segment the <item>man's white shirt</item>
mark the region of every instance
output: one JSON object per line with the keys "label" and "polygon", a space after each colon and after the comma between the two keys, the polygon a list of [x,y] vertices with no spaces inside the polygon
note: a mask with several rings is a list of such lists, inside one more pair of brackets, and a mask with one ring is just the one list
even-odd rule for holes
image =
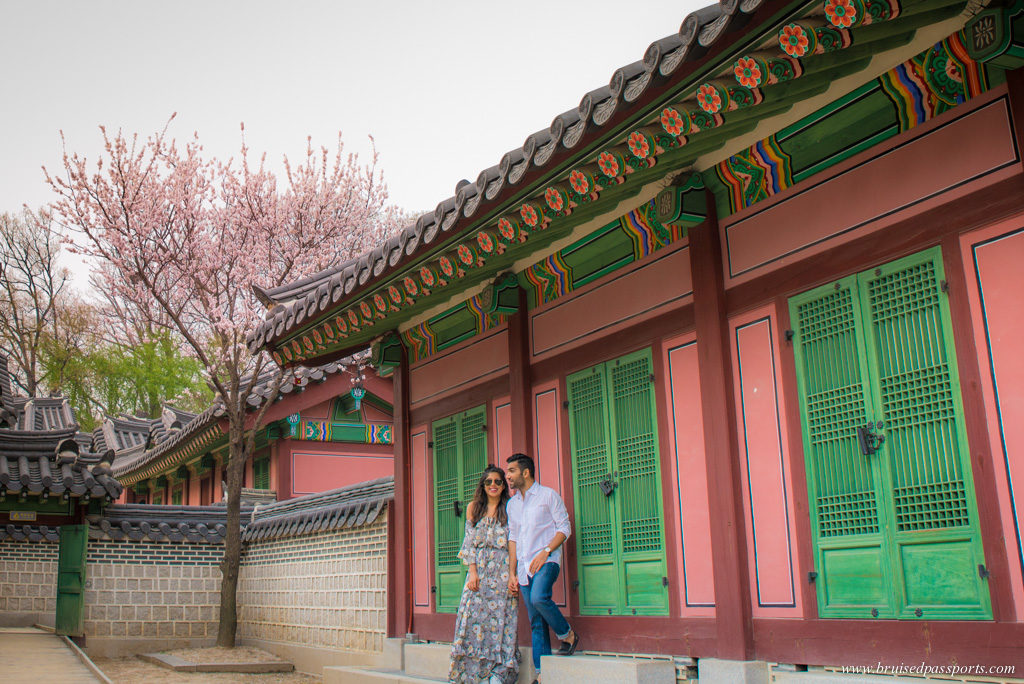
{"label": "man's white shirt", "polygon": [[[569,518],[564,503],[556,491],[535,482],[525,493],[517,492],[507,502],[507,514],[509,526],[509,540],[516,542],[517,572],[519,584],[523,586],[528,585],[530,576],[529,567],[531,562],[552,540],[557,532],[561,532],[568,538],[571,533]],[[561,564],[562,546],[550,553],[547,561]]]}

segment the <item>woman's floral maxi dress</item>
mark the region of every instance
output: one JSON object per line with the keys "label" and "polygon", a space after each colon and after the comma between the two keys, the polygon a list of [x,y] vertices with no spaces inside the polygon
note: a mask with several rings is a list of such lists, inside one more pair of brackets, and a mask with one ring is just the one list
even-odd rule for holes
{"label": "woman's floral maxi dress", "polygon": [[517,640],[518,598],[509,594],[508,526],[500,523],[494,518],[483,516],[475,525],[467,520],[464,540],[459,556],[466,565],[476,563],[480,590],[472,591],[464,587],[457,616],[452,648],[449,681],[453,684],[477,684],[481,682],[499,682],[503,684],[513,684],[518,678],[519,656]]}

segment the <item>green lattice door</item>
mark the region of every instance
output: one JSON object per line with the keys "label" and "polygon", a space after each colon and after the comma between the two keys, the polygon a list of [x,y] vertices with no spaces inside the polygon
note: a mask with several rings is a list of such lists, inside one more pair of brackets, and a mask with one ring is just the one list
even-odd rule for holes
{"label": "green lattice door", "polygon": [[453,612],[458,608],[467,570],[458,557],[464,535],[466,506],[471,499],[476,486],[487,463],[486,438],[486,409],[482,406],[477,408],[436,421],[432,426],[434,472],[435,530],[435,599],[437,612]]}
{"label": "green lattice door", "polygon": [[815,548],[819,610],[822,617],[873,617],[937,619],[991,618],[991,611],[970,469],[948,303],[941,287],[943,276],[941,252],[936,248],[807,292],[790,300]]}
{"label": "green lattice door", "polygon": [[575,530],[578,559],[580,609],[582,614],[661,615],[669,611],[655,401],[650,350],[645,350],[573,374],[567,378],[570,418],[570,438],[574,472]]}

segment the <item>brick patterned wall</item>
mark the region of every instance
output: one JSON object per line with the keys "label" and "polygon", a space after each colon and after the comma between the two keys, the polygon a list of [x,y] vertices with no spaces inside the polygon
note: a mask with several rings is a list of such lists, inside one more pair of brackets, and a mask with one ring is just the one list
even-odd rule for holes
{"label": "brick patterned wall", "polygon": [[216,637],[221,573],[217,566],[223,553],[223,546],[188,542],[148,542],[89,540],[85,605],[85,635],[99,637],[212,639]]}
{"label": "brick patterned wall", "polygon": [[239,637],[300,644],[307,646],[363,652],[381,652],[386,630],[387,592],[387,529],[385,515],[370,525],[339,531],[248,543],[243,553],[238,593],[239,615]]}
{"label": "brick patterned wall", "polygon": [[54,542],[35,542],[0,540],[0,624],[30,624],[36,621],[52,624],[56,603],[56,585],[58,544]]}

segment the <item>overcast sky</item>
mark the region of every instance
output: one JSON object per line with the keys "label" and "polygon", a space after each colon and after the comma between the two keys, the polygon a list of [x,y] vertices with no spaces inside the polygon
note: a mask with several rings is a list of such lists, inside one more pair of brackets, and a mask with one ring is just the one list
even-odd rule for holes
{"label": "overcast sky", "polygon": [[[236,154],[240,143],[239,124],[244,121],[249,147],[276,162],[285,153],[298,158],[309,134],[315,142],[331,145],[340,130],[349,150],[367,152],[367,135],[374,135],[393,202],[409,210],[428,210],[452,194],[459,178],[472,180],[564,110],[577,106],[584,93],[607,82],[615,68],[639,59],[650,42],[676,31],[686,14],[709,1],[515,0],[511,2],[306,1],[45,1],[0,0],[0,212],[40,206],[51,200],[40,166],[56,169],[62,156],[59,131],[63,130],[70,149],[94,159],[100,148],[99,124],[148,135],[161,128],[173,112],[179,113],[169,130],[180,139],[196,131],[208,152],[225,158]],[[74,266],[80,283],[82,267]]]}

